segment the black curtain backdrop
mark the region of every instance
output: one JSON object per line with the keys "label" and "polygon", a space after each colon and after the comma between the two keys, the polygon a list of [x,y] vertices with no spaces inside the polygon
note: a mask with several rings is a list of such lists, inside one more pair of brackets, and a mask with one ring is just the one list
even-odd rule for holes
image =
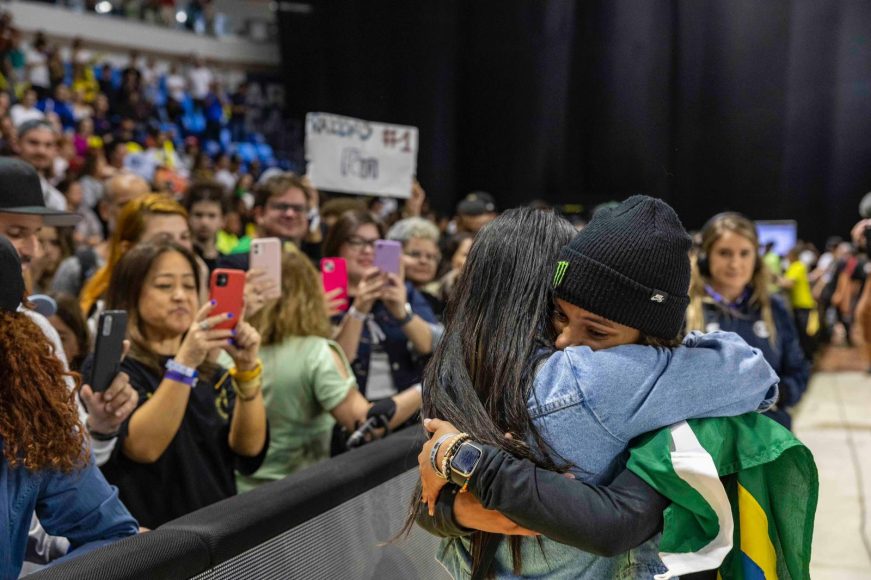
{"label": "black curtain backdrop", "polygon": [[436,208],[448,214],[464,194],[477,188],[492,192],[503,209],[539,198],[555,203],[595,204],[641,192],[659,196],[673,204],[689,228],[699,228],[712,214],[731,208],[757,219],[797,219],[800,236],[819,243],[832,234],[845,235],[858,217],[858,201],[871,186],[871,4],[863,0],[589,0],[494,0],[421,2],[389,0],[317,0],[310,11],[299,10],[299,4],[280,2],[281,43],[291,114],[301,118],[307,111],[325,111],[379,121],[412,124],[420,127],[419,177]]}

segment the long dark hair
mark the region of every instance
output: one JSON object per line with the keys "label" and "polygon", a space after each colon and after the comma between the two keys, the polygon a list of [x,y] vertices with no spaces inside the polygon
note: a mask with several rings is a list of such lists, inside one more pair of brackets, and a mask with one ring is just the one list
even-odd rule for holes
{"label": "long dark hair", "polygon": [[[162,241],[157,243],[147,243],[137,245],[123,256],[113,271],[109,284],[106,305],[106,310],[125,310],[128,314],[127,337],[131,342],[130,358],[137,360],[159,375],[163,373],[160,355],[151,350],[145,338],[139,315],[139,302],[143,287],[150,271],[159,257],[167,253],[175,252],[181,254],[191,267],[195,280],[195,288],[201,288],[200,271],[194,255],[188,250],[172,241]],[[207,361],[198,368],[204,377],[208,377],[217,367]]]}
{"label": "long dark hair", "polygon": [[[457,286],[447,306],[445,334],[425,372],[423,395],[423,416],[445,419],[479,442],[497,447],[551,470],[560,469],[532,422],[527,407],[537,364],[552,353],[556,336],[551,321],[553,298],[550,282],[559,251],[576,233],[569,222],[550,211],[519,207],[504,213],[478,233]],[[477,531],[471,537],[473,574],[480,568],[484,545],[500,537]],[[510,542],[515,573],[519,574],[522,566],[519,537],[512,537]],[[417,512],[420,496],[419,492],[414,499],[413,514]],[[525,441],[533,441],[538,452],[526,445]],[[505,439],[505,432],[512,432],[513,439]]]}

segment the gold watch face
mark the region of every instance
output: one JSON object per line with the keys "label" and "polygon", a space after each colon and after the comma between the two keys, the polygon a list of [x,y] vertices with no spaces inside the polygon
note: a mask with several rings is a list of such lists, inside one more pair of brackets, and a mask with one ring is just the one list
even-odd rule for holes
{"label": "gold watch face", "polygon": [[451,461],[451,470],[464,477],[469,477],[472,473],[482,455],[482,450],[476,446],[464,442],[457,451]]}

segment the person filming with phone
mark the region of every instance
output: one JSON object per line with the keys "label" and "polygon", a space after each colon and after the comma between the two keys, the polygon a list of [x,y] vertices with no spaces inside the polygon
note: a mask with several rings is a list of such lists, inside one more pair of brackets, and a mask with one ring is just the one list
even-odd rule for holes
{"label": "person filming with phone", "polygon": [[[323,298],[320,276],[308,258],[297,250],[284,252],[280,263],[281,277],[280,298],[272,299],[249,320],[260,333],[263,341],[260,353],[263,364],[263,392],[270,428],[269,450],[261,468],[254,474],[236,476],[240,493],[265,483],[281,479],[294,472],[329,458],[332,429],[338,422],[348,434],[359,429],[371,419],[375,418],[379,427],[395,428],[409,419],[420,407],[420,395],[412,388],[372,405],[358,390],[354,374],[340,346],[330,339],[332,331]],[[229,368],[233,364],[228,355],[222,355],[221,361]]]}
{"label": "person filming with phone", "polygon": [[[201,307],[198,294],[200,271],[193,253],[173,241],[139,244],[121,259],[112,275],[107,296],[107,309],[127,311],[127,337],[133,345],[121,367],[139,394],[139,406],[121,427],[115,452],[102,470],[109,481],[119,487],[121,498],[142,525],[150,528],[236,494],[235,470],[247,475],[259,469],[267,447],[267,420],[261,391],[260,334],[242,318],[241,312],[223,310],[225,294],[219,304],[213,299]],[[210,360],[210,353],[223,350],[233,359],[234,371],[229,372]],[[240,279],[232,286],[241,298],[244,275],[239,271]],[[91,361],[85,362],[85,374]]]}
{"label": "person filming with phone", "polygon": [[413,285],[405,280],[401,263],[401,244],[394,242],[383,243],[384,227],[371,213],[356,210],[345,212],[328,232],[323,249],[323,256],[343,258],[347,263],[349,307],[346,313],[333,318],[338,327],[335,339],[350,360],[360,390],[371,402],[386,398],[411,387],[419,388],[425,357],[432,353],[434,330],[439,326],[427,301]]}

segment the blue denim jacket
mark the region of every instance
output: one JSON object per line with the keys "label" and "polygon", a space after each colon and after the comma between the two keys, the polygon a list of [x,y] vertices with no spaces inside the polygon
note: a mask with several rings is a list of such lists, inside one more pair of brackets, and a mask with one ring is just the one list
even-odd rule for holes
{"label": "blue denim jacket", "polygon": [[[690,418],[739,415],[750,411],[766,409],[776,401],[778,378],[758,349],[752,348],[734,333],[715,332],[706,335],[691,333],[680,348],[669,349],[629,344],[596,352],[586,347],[573,347],[552,355],[538,369],[528,407],[535,426],[549,446],[548,452],[558,462],[570,463],[577,478],[591,483],[608,484],[625,463],[625,452],[631,440],[638,435]],[[544,555],[535,540],[523,540],[523,578],[649,579],[665,570],[658,556],[659,537],[655,538],[619,557],[604,558],[543,538]],[[467,540],[442,542],[439,559],[456,579],[469,577],[471,565]],[[513,578],[510,552],[505,541],[501,543],[493,566],[499,578]]]}
{"label": "blue denim jacket", "polygon": [[69,538],[71,549],[70,555],[79,554],[138,532],[138,524],[118,498],[118,490],[108,484],[91,458],[84,469],[67,474],[54,471],[31,472],[23,468],[12,469],[0,454],[0,579],[17,578],[24,558],[31,518],[35,511],[46,531],[50,534]]}

